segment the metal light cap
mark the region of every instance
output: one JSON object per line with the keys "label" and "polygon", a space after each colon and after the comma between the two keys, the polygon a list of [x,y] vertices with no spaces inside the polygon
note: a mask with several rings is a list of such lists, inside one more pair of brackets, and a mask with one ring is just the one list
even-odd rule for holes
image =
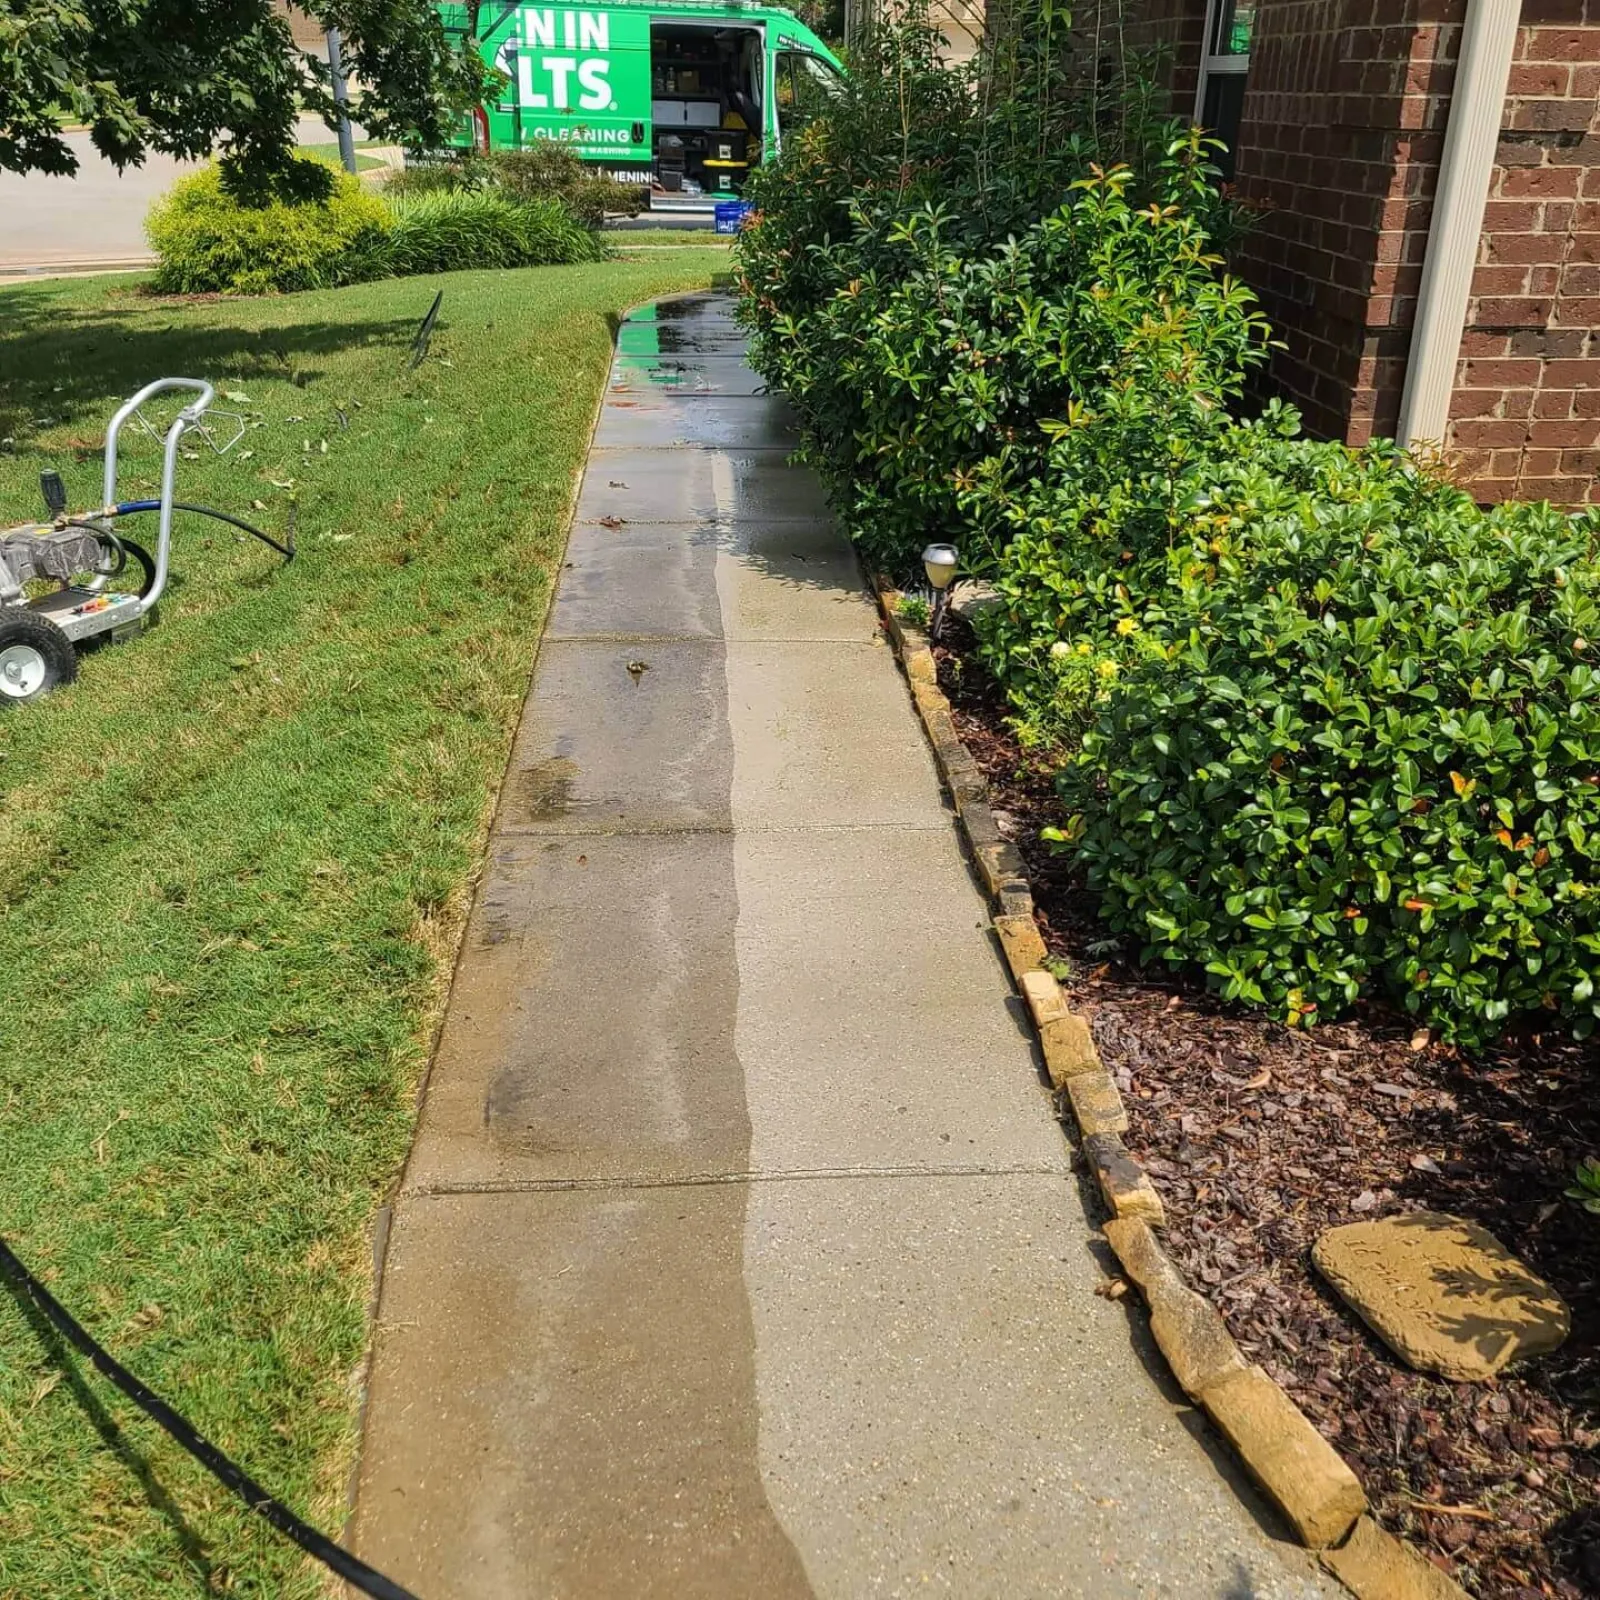
{"label": "metal light cap", "polygon": [[928,580],[934,590],[943,591],[954,581],[959,561],[957,548],[949,544],[929,544],[922,553],[922,560]]}

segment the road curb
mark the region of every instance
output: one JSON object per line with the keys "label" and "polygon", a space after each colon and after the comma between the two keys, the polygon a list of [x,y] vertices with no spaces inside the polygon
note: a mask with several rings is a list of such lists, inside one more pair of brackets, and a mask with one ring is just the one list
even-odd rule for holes
{"label": "road curb", "polygon": [[1166,1221],[1160,1194],[1121,1138],[1129,1123],[1118,1087],[1101,1060],[1086,1019],[1071,1009],[1057,979],[1045,967],[1046,949],[1035,922],[1031,886],[1019,851],[1000,834],[979,767],[956,730],[949,702],[937,685],[937,666],[927,634],[900,615],[901,594],[880,576],[874,586],[883,619],[973,859],[990,898],[993,926],[1009,970],[1028,1011],[1063,1117],[1069,1110],[1079,1131],[1082,1154],[1111,1214],[1103,1230],[1125,1274],[1137,1285],[1149,1310],[1152,1334],[1181,1389],[1204,1410],[1301,1541],[1358,1600],[1467,1600],[1466,1592],[1409,1546],[1378,1526],[1367,1513],[1366,1497],[1357,1477],[1279,1384],[1243,1356],[1214,1305],[1186,1283],[1155,1233]]}

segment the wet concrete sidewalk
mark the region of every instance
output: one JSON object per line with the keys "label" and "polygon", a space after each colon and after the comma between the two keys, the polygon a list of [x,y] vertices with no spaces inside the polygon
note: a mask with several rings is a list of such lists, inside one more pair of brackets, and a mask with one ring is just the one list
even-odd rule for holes
{"label": "wet concrete sidewalk", "polygon": [[389,1242],[358,1502],[358,1550],[427,1600],[689,1596],[1297,1597],[1337,1593],[1224,1477],[1196,1421],[1145,1363],[1123,1307],[1097,1297],[1094,1236],[913,712],[847,544],[829,522],[814,478],[786,461],[795,441],[783,400],[759,395],[727,302],[701,296],[638,311],[621,329],[616,363]]}

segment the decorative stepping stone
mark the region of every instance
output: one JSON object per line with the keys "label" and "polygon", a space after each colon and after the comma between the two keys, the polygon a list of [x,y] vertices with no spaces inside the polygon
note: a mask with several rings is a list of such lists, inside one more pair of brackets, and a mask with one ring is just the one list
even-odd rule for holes
{"label": "decorative stepping stone", "polygon": [[1391,1349],[1413,1367],[1459,1381],[1484,1381],[1511,1364],[1555,1349],[1571,1329],[1569,1310],[1558,1294],[1480,1226],[1445,1213],[1417,1212],[1337,1227],[1323,1234],[1312,1249],[1313,1262],[1329,1283]]}

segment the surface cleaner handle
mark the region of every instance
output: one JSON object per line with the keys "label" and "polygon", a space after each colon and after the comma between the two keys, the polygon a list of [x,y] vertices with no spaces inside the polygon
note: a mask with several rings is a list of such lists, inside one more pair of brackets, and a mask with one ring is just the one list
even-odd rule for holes
{"label": "surface cleaner handle", "polygon": [[184,408],[173,425],[180,433],[196,423],[214,401],[215,391],[212,385],[201,380],[176,377],[157,380],[145,386],[120,407],[109,424],[106,438],[103,507],[110,508],[116,504],[117,446],[121,425],[148,399],[160,393],[176,389],[193,390],[200,396],[199,400]]}

